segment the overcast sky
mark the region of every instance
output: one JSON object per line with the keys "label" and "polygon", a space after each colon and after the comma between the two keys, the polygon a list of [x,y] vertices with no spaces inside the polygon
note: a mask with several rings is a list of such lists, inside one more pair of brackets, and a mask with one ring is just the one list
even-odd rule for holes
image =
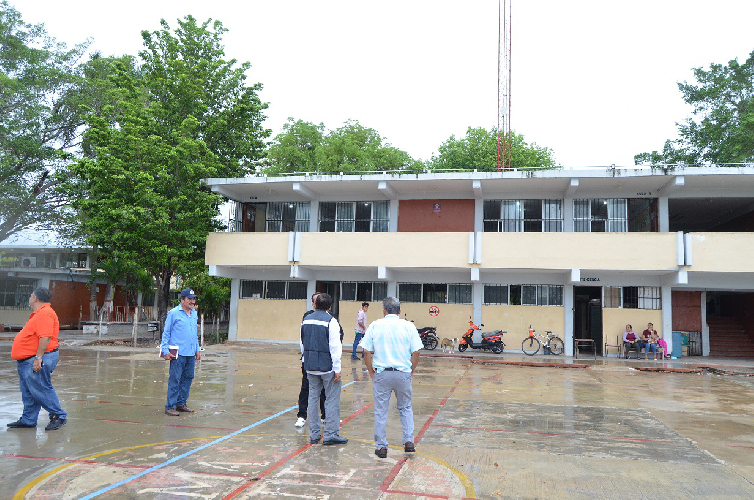
{"label": "overcast sky", "polygon": [[[160,17],[176,27],[176,19],[189,13],[200,20],[219,19],[229,31],[224,38],[227,56],[252,63],[248,81],[263,83],[262,99],[269,103],[266,125],[276,135],[288,117],[324,124],[334,130],[350,118],[377,130],[387,141],[418,159],[428,159],[450,135],[463,136],[468,126],[489,128],[497,125],[497,80],[498,0],[439,0],[321,1],[131,0],[123,3],[98,0],[10,0],[27,22],[44,23],[50,35],[69,44],[93,38],[93,48],[106,55],[136,54],[142,47],[141,30],[158,30]],[[629,2],[605,0],[512,0],[512,128],[530,141],[553,149],[557,163],[569,167],[633,164],[633,154],[662,148],[664,141],[677,135],[676,123],[691,115],[683,101],[676,82],[693,79],[692,69],[737,58],[742,63],[753,49],[754,0],[636,0]]]}

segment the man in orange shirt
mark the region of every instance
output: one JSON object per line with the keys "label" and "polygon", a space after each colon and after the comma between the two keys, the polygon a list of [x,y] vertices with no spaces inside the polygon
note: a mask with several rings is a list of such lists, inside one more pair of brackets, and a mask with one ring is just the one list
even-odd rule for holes
{"label": "man in orange shirt", "polygon": [[51,382],[51,375],[59,361],[58,344],[59,323],[57,315],[50,305],[51,295],[50,289],[39,287],[30,295],[29,302],[32,312],[25,326],[15,337],[12,345],[11,356],[17,363],[20,390],[24,407],[22,416],[18,421],[7,424],[8,428],[36,428],[39,411],[42,407],[50,413],[50,421],[44,430],[57,430],[66,424],[67,414],[62,408]]}

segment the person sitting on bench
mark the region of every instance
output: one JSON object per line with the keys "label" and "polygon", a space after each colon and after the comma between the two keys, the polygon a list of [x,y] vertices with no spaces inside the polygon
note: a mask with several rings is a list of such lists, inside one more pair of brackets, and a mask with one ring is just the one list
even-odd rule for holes
{"label": "person sitting on bench", "polygon": [[623,335],[624,351],[624,358],[628,359],[628,353],[629,349],[635,349],[637,354],[637,358],[638,360],[641,351],[642,345],[639,338],[636,334],[632,329],[632,325],[628,324],[626,326],[626,330]]}

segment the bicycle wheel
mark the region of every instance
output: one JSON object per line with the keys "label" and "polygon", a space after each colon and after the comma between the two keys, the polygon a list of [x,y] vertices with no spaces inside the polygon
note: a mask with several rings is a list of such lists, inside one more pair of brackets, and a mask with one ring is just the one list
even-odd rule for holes
{"label": "bicycle wheel", "polygon": [[523,340],[522,345],[522,350],[526,355],[532,356],[536,354],[539,350],[541,345],[539,340],[533,337],[528,337]]}
{"label": "bicycle wheel", "polygon": [[558,337],[553,337],[548,341],[548,346],[552,354],[557,355],[561,355],[564,351],[564,344],[563,340]]}

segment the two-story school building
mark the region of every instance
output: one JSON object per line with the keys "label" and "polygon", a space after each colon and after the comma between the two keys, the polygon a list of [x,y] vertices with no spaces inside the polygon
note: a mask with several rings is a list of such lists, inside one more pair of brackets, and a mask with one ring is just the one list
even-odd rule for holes
{"label": "two-story school building", "polygon": [[388,295],[400,298],[403,313],[418,326],[436,326],[440,337],[462,337],[471,321],[485,323],[484,331],[503,329],[508,351],[518,351],[530,325],[539,332],[551,330],[564,337],[567,355],[573,355],[573,338],[594,338],[598,351],[615,342],[627,323],[640,333],[650,321],[670,345],[673,331],[690,332],[691,354],[726,355],[716,326],[720,321],[737,325],[747,339],[754,334],[754,167],[696,167],[669,169],[606,169],[401,174],[265,176],[206,180],[211,189],[236,202],[229,232],[208,234],[205,260],[213,275],[232,278],[230,340],[298,340],[300,319],[314,291],[325,291],[334,297],[333,311],[344,326],[346,344],[352,340],[357,311],[364,300],[372,303],[367,321],[382,317],[380,300]]}

